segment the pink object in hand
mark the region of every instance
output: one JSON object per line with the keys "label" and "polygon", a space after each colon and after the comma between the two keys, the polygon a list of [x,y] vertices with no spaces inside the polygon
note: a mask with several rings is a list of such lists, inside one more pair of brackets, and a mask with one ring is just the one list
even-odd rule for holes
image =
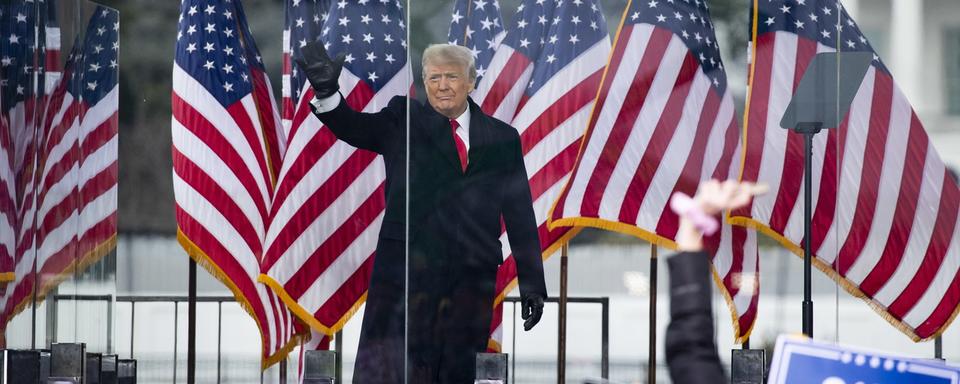
{"label": "pink object in hand", "polygon": [[699,231],[705,235],[713,235],[719,228],[719,222],[713,217],[703,212],[692,198],[681,192],[675,192],[671,198],[670,202],[670,206],[673,212],[690,220]]}

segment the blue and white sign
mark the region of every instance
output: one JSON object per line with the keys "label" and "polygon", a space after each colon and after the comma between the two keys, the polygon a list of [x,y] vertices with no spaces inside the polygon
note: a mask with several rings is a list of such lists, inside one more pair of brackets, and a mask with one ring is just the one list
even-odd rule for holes
{"label": "blue and white sign", "polygon": [[779,336],[773,357],[767,384],[890,384],[897,383],[926,384],[960,384],[960,368],[937,361],[916,359],[879,352],[820,342],[801,337],[791,336]]}

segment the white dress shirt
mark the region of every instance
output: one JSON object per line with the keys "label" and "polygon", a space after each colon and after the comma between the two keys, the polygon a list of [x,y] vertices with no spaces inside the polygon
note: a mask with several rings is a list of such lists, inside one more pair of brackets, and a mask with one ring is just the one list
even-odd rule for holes
{"label": "white dress shirt", "polygon": [[459,124],[460,128],[456,130],[456,134],[460,137],[469,153],[470,143],[469,133],[470,125],[470,117],[471,115],[469,105],[462,114],[455,119]]}

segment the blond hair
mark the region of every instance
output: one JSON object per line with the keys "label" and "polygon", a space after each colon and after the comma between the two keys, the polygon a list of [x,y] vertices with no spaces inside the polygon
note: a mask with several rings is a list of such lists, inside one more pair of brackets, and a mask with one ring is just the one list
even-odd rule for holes
{"label": "blond hair", "polygon": [[465,67],[470,81],[476,81],[477,75],[473,54],[470,50],[462,46],[451,44],[432,44],[424,50],[422,58],[423,71],[422,76],[426,77],[426,67],[430,65],[455,64]]}

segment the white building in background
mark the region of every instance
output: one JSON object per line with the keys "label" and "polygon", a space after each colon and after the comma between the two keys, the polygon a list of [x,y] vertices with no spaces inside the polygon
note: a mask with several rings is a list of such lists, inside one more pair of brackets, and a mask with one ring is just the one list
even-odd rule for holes
{"label": "white building in background", "polygon": [[933,144],[946,163],[956,169],[960,169],[960,1],[954,0],[842,0],[844,4],[893,74],[895,80],[913,105],[931,138]]}

